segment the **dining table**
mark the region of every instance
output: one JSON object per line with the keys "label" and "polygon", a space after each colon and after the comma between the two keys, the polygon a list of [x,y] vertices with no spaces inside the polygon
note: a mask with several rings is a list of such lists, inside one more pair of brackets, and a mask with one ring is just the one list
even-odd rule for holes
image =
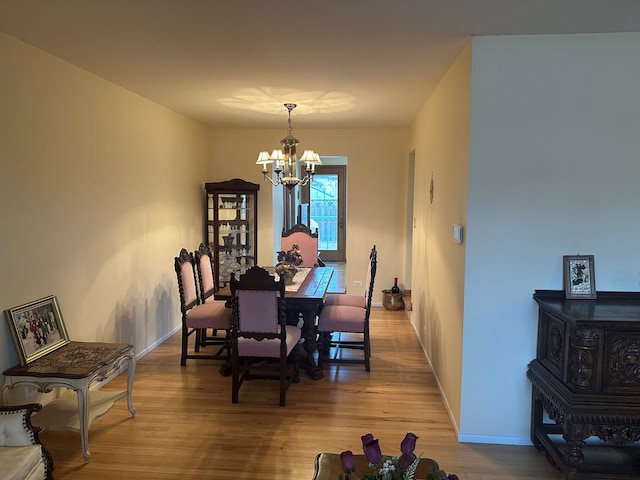
{"label": "dining table", "polygon": [[[323,303],[324,298],[327,292],[334,271],[333,267],[324,267],[298,268],[298,273],[294,276],[293,284],[286,286],[285,297],[285,305],[287,316],[287,323],[301,326],[301,337],[305,340],[302,344],[303,353],[299,367],[303,369],[309,377],[315,380],[323,377],[322,368],[318,366],[315,356],[317,348],[316,316]],[[227,285],[217,291],[214,295],[215,300],[231,300],[231,286]],[[264,267],[270,273],[276,275],[274,266]]]}

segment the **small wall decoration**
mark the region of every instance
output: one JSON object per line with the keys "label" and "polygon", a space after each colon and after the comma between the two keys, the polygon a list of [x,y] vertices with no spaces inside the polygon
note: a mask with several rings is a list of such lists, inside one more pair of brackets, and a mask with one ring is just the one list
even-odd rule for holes
{"label": "small wall decoration", "polygon": [[563,256],[563,271],[565,295],[567,299],[596,299],[594,263],[594,255],[573,255],[571,256]]}
{"label": "small wall decoration", "polygon": [[69,339],[56,297],[49,296],[5,311],[13,338],[23,366],[69,343]]}
{"label": "small wall decoration", "polygon": [[429,191],[429,200],[430,204],[433,204],[434,196],[434,182],[433,173],[432,171],[431,175]]}

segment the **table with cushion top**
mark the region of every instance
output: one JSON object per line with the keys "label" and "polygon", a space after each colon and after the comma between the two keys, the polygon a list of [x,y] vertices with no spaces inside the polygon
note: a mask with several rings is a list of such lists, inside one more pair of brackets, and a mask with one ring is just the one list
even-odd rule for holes
{"label": "table with cushion top", "polygon": [[[312,480],[337,480],[340,474],[344,476],[340,456],[341,455],[333,453],[319,453],[315,459],[315,471]],[[434,474],[439,468],[437,462],[429,458],[420,458],[419,463],[414,478],[419,479],[425,479],[429,473]],[[372,473],[372,469],[370,468],[364,455],[354,455],[356,465],[355,474],[360,478],[367,473]]]}

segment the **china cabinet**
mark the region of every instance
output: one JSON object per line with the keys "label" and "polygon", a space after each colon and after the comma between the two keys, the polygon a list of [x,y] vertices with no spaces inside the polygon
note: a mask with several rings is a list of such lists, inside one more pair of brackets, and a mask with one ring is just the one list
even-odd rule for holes
{"label": "china cabinet", "polygon": [[257,194],[260,186],[238,178],[226,181],[205,183],[205,240],[214,253],[214,275],[217,288],[222,288],[228,285],[232,273],[237,277],[256,263],[257,247]]}

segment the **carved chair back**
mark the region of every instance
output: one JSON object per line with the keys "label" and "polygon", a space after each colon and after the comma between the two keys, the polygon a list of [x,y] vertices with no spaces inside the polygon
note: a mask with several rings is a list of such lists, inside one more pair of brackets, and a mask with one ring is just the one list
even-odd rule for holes
{"label": "carved chair back", "polygon": [[293,244],[297,244],[303,260],[302,267],[312,267],[318,265],[318,231],[317,227],[313,232],[306,224],[297,224],[288,230],[282,229],[281,248],[284,251],[290,250]]}
{"label": "carved chair back", "polygon": [[214,300],[214,295],[217,290],[214,277],[213,253],[209,246],[201,243],[195,253],[195,261],[198,275],[200,298],[202,303],[210,302]]}
{"label": "carved chair back", "polygon": [[197,292],[196,277],[194,265],[195,261],[192,253],[182,247],[179,254],[174,261],[174,265],[177,277],[182,313],[184,314],[198,304],[199,300]]}

